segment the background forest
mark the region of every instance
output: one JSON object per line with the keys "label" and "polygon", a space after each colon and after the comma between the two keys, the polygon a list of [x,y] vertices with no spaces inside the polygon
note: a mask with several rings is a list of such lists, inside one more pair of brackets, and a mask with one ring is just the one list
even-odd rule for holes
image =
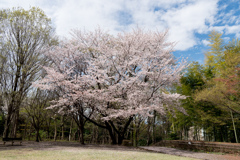
{"label": "background forest", "polygon": [[200,64],[196,62],[187,62],[173,56],[174,44],[167,41],[167,32],[161,32],[145,31],[139,28],[133,29],[132,32],[111,35],[98,27],[94,32],[72,30],[70,39],[60,40],[55,33],[50,20],[41,9],[33,7],[29,11],[20,8],[0,10],[1,29],[0,33],[0,137],[23,137],[23,139],[39,141],[52,140],[78,141],[83,144],[87,143],[108,144],[117,144],[128,143],[135,146],[140,145],[149,145],[164,140],[197,140],[227,142],[238,142],[240,133],[240,53],[240,43],[237,38],[227,42],[221,38],[221,33],[214,31],[209,35],[209,50],[205,51],[205,64]]}

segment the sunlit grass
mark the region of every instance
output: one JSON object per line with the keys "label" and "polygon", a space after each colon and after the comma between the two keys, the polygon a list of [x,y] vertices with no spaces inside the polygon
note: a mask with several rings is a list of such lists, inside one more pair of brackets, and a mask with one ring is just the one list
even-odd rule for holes
{"label": "sunlit grass", "polygon": [[68,149],[52,150],[38,150],[28,149],[12,150],[8,150],[0,151],[0,159],[3,160],[11,160],[15,159],[20,160],[193,160],[193,158],[190,158],[174,156],[165,154],[155,153],[142,152],[132,151],[124,151],[108,150],[86,149],[66,148]]}

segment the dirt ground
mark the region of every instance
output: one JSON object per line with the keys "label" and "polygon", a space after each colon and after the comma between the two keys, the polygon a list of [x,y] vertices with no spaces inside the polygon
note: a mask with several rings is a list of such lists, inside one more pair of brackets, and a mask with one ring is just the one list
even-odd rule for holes
{"label": "dirt ground", "polygon": [[3,145],[3,143],[0,143],[0,151],[3,150],[13,150],[26,148],[30,148],[36,150],[60,150],[65,149],[69,150],[83,149],[87,149],[116,150],[129,151],[150,152],[154,152],[167,154],[185,157],[189,157],[193,158],[211,160],[239,160],[240,156],[234,155],[226,155],[228,154],[222,155],[205,153],[195,152],[171,148],[161,147],[153,147],[149,146],[145,147],[141,147],[135,148],[137,147],[132,147],[113,145],[92,145],[86,144],[88,145],[82,145],[76,142],[42,142],[24,141],[20,146],[19,142],[15,142],[13,146],[12,147],[11,142],[6,143],[8,144]]}
{"label": "dirt ground", "polygon": [[209,153],[195,152],[186,150],[182,150],[173,148],[162,147],[152,146],[142,146],[144,147],[139,147],[141,148],[149,151],[153,151],[155,152],[167,154],[179,156],[185,157],[189,157],[194,158],[208,160],[240,160],[240,156],[238,155],[232,155],[226,154],[222,155],[219,153]]}

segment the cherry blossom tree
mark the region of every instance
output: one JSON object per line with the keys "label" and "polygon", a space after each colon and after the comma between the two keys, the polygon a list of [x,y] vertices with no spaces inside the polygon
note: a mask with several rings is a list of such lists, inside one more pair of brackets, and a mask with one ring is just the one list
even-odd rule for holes
{"label": "cherry blossom tree", "polygon": [[37,86],[43,89],[57,90],[60,96],[50,108],[54,108],[59,107],[59,112],[63,111],[71,113],[76,113],[75,105],[80,103],[84,109],[83,116],[93,123],[108,130],[113,143],[121,144],[128,127],[133,119],[134,115],[139,114],[147,117],[151,111],[156,111],[163,114],[167,110],[173,111],[177,109],[183,112],[185,111],[179,107],[179,100],[186,98],[179,94],[170,92],[172,85],[179,81],[181,71],[186,67],[186,62],[182,61],[178,62],[172,54],[174,43],[166,42],[167,32],[158,32],[146,31],[138,28],[130,32],[120,33],[114,36],[98,28],[94,32],[90,32],[75,30],[72,33],[72,40],[55,48],[50,48],[46,55],[52,60],[53,64],[51,67],[44,67],[47,73],[46,77],[38,82]]}

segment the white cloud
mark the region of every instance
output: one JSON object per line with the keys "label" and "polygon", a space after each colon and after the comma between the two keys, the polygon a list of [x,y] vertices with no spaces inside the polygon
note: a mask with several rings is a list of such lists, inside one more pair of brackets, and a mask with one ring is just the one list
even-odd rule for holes
{"label": "white cloud", "polygon": [[240,31],[240,25],[236,25],[230,26],[227,25],[225,26],[226,30],[226,34],[230,34],[239,33]]}
{"label": "white cloud", "polygon": [[[215,22],[215,16],[217,12],[217,4],[218,0],[139,0],[116,0],[112,1],[108,0],[50,0],[2,0],[2,8],[17,6],[21,6],[27,9],[31,6],[38,6],[44,10],[48,16],[52,18],[53,22],[56,27],[57,34],[67,36],[71,29],[77,28],[91,30],[95,29],[98,26],[110,31],[111,33],[115,33],[121,30],[130,30],[137,25],[146,29],[154,30],[156,29],[160,30],[170,29],[169,41],[173,41],[178,42],[175,49],[178,50],[186,50],[198,44],[198,40],[195,35],[195,32],[200,33],[204,33],[209,30],[209,26],[212,26]],[[129,16],[127,19],[122,16]],[[127,24],[123,23],[127,20]]]}
{"label": "white cloud", "polygon": [[211,26],[210,28],[209,26],[209,31],[213,31],[212,30],[222,33],[224,33],[224,32],[226,28],[226,26]]}
{"label": "white cloud", "polygon": [[200,33],[204,33],[209,30],[208,29],[208,25],[206,23],[207,21],[210,25],[214,24],[214,16],[217,12],[217,1],[211,1],[201,0],[191,4],[183,6],[183,7],[168,11],[164,16],[164,20],[166,21],[170,28],[170,30],[172,34],[170,35],[171,39],[177,39],[179,42],[179,46],[178,44],[177,49],[181,50],[185,50],[197,44],[197,40],[195,35],[193,34],[196,32]]}
{"label": "white cloud", "polygon": [[224,42],[228,43],[230,41],[230,37],[223,37]]}
{"label": "white cloud", "polygon": [[207,40],[205,39],[203,40],[202,41],[202,42],[204,46],[207,46],[211,43]]}
{"label": "white cloud", "polygon": [[221,26],[214,26],[209,28],[210,30],[214,30],[223,34],[230,36],[229,34],[234,34],[236,38],[240,38],[240,25],[238,24],[234,25],[230,25],[232,26],[227,25]]}
{"label": "white cloud", "polygon": [[119,10],[119,6],[114,3],[107,3],[107,1],[99,1],[93,0],[83,1],[67,0],[58,8],[57,8],[54,14],[54,17],[57,28],[56,30],[58,34],[66,36],[71,29],[75,29],[75,28],[91,30],[95,29],[98,25],[104,29],[113,31],[117,27],[117,23],[114,19],[113,15],[115,10]]}
{"label": "white cloud", "polygon": [[226,34],[235,34],[236,38],[240,38],[240,25],[236,25],[230,26],[226,25]]}

